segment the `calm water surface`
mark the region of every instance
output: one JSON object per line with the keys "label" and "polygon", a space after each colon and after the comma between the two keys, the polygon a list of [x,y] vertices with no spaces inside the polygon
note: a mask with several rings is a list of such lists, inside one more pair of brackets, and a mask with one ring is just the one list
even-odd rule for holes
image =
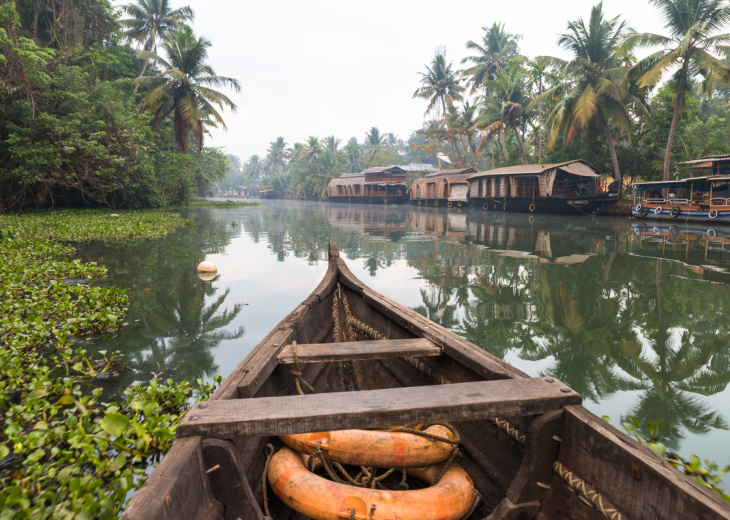
{"label": "calm water surface", "polygon": [[[556,377],[583,395],[585,405],[597,415],[608,415],[616,427],[624,417],[635,415],[643,423],[664,418],[661,431],[668,446],[686,457],[691,453],[730,465],[730,389],[730,229],[632,222],[622,219],[486,213],[429,208],[387,207],[271,201],[261,207],[189,211],[195,225],[160,240],[121,245],[87,244],[78,246],[82,258],[107,265],[110,275],[103,283],[129,288],[130,304],[127,326],[116,335],[86,342],[91,349],[121,350],[132,369],[109,385],[112,393],[137,380],[149,380],[151,371],[178,380],[226,376],[274,326],[313,290],[326,271],[328,240],[335,240],[354,274],[371,287],[452,330],[532,376]],[[219,273],[212,281],[199,281],[194,267],[205,258],[218,264]]]}

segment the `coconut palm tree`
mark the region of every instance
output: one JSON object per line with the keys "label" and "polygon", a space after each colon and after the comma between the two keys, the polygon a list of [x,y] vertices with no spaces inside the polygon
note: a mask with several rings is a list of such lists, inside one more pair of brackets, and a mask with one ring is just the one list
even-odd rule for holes
{"label": "coconut palm tree", "polygon": [[[541,57],[527,61],[528,70],[527,72],[528,82],[530,87],[535,96],[539,96],[549,87],[559,83],[560,79],[560,73],[552,66],[552,60]],[[544,122],[544,101],[538,104],[537,108],[537,124],[533,126],[535,138],[535,150],[538,161],[542,158],[543,154],[543,139],[542,141]]]}
{"label": "coconut palm tree", "polygon": [[519,52],[518,42],[521,36],[512,34],[504,30],[504,25],[495,22],[489,28],[482,27],[485,33],[480,44],[470,40],[466,43],[467,48],[476,51],[476,55],[464,58],[461,63],[472,63],[473,66],[463,71],[464,76],[471,76],[472,92],[483,86],[485,82],[494,79],[494,75],[499,71],[504,63],[510,58],[517,56]]}
{"label": "coconut palm tree", "polygon": [[552,148],[561,135],[566,144],[572,142],[582,126],[585,133],[585,141],[587,146],[593,143],[599,130],[604,132],[614,168],[614,177],[619,180],[621,175],[610,122],[627,135],[631,132],[631,118],[627,105],[632,104],[643,115],[649,116],[644,105],[634,97],[628,87],[628,70],[624,65],[620,43],[624,40],[625,24],[616,17],[609,19],[605,17],[601,2],[593,7],[587,26],[582,18],[568,23],[568,32],[560,36],[557,44],[574,55],[572,60],[566,61],[555,58],[548,58],[565,73],[565,80],[534,99],[528,107],[528,112],[547,100],[559,100],[548,117],[548,148]]}
{"label": "coconut palm tree", "polygon": [[267,166],[276,170],[278,177],[279,183],[284,193],[288,193],[288,184],[283,173],[284,166],[287,164],[288,156],[286,149],[286,143],[283,137],[280,136],[274,141],[270,143],[270,147],[267,151]]}
{"label": "coconut palm tree", "polygon": [[298,159],[304,160],[308,164],[323,152],[322,144],[318,137],[314,136],[309,136],[307,142],[302,148],[296,156],[297,160]]}
{"label": "coconut palm tree", "polygon": [[385,143],[385,135],[381,134],[377,127],[371,127],[371,129],[366,133],[365,142],[366,153],[364,159],[365,164],[371,161],[376,154],[380,151]]}
{"label": "coconut palm tree", "polygon": [[508,69],[502,70],[495,74],[493,79],[485,84],[488,93],[482,97],[480,114],[475,122],[474,126],[483,130],[484,134],[479,147],[481,149],[496,136],[499,136],[505,158],[510,159],[505,144],[506,129],[511,129],[521,149],[523,164],[528,164],[523,141],[520,136],[519,126],[521,126],[523,116],[522,95],[522,78],[523,70],[521,66],[513,66]]}
{"label": "coconut palm tree", "polygon": [[[119,21],[125,29],[124,34],[128,40],[139,42],[142,46],[143,50],[157,52],[157,41],[178,29],[186,22],[192,21],[194,14],[193,10],[188,6],[173,10],[170,9],[168,0],[136,0],[136,3],[124,5],[121,9],[130,17]],[[150,60],[143,59],[142,67],[139,77],[143,76]],[[139,85],[134,86],[135,94]]]}
{"label": "coconut palm tree", "polygon": [[325,138],[323,141],[324,147],[334,153],[337,151],[340,144],[341,140],[332,135]]}
{"label": "coconut palm tree", "polygon": [[148,85],[153,87],[141,101],[147,111],[155,114],[151,126],[155,131],[167,117],[172,113],[176,142],[183,152],[187,151],[189,134],[192,129],[200,150],[206,125],[211,127],[211,123],[227,128],[216,107],[221,108],[226,106],[235,112],[236,106],[227,96],[211,87],[231,86],[237,93],[241,87],[236,79],[216,75],[214,71],[206,62],[207,52],[210,42],[201,37],[196,37],[189,26],[183,26],[173,34],[167,34],[163,40],[162,47],[169,59],[165,60],[150,51],[142,51],[142,56],[158,63],[163,69],[160,75],[140,77],[135,80],[136,84]]}
{"label": "coconut palm tree", "polygon": [[363,166],[363,148],[353,136],[343,148],[343,150],[347,157],[349,165],[348,167],[348,171],[353,172],[361,170]]}
{"label": "coconut palm tree", "polygon": [[670,36],[664,36],[646,33],[629,35],[624,44],[625,49],[635,46],[665,47],[636,64],[635,68],[642,73],[637,82],[639,87],[656,85],[667,72],[676,69],[672,76],[672,82],[676,89],[674,109],[665,152],[663,172],[663,180],[668,180],[671,161],[671,152],[673,141],[682,107],[682,99],[687,86],[687,82],[698,76],[702,76],[705,93],[710,93],[716,81],[730,82],[730,69],[726,63],[712,53],[720,54],[726,57],[730,52],[730,34],[714,34],[730,22],[730,8],[724,0],[650,0],[657,6],[663,17]]}
{"label": "coconut palm tree", "polygon": [[421,82],[422,86],[414,92],[413,97],[419,97],[429,100],[425,115],[440,107],[441,113],[446,118],[447,111],[447,107],[452,105],[456,101],[461,101],[463,98],[464,87],[460,85],[456,73],[451,70],[451,63],[447,64],[445,57],[445,53],[435,55],[430,68],[426,65],[426,72],[421,74],[422,78]]}

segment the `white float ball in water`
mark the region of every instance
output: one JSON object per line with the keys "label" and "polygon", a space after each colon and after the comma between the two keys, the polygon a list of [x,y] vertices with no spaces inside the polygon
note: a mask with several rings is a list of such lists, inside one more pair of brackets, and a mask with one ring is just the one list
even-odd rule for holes
{"label": "white float ball in water", "polygon": [[217,272],[217,267],[214,263],[207,261],[202,261],[197,267],[197,271],[200,272],[213,273]]}

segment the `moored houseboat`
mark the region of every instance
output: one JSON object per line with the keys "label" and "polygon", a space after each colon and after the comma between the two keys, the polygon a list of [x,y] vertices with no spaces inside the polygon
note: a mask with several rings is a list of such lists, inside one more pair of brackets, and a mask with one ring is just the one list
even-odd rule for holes
{"label": "moored houseboat", "polygon": [[673,181],[651,181],[634,183],[634,202],[631,209],[634,217],[658,220],[668,220],[704,222],[717,222],[730,223],[730,154],[711,156],[680,162],[679,165],[690,165],[689,170],[707,173],[702,176],[695,176]]}
{"label": "moored houseboat", "polygon": [[334,179],[328,184],[327,195],[329,200],[335,202],[346,202],[380,204],[404,203],[408,201],[408,188],[406,180],[406,171],[396,166],[390,167],[375,167],[366,169],[358,173],[346,173]]}
{"label": "moored houseboat", "polygon": [[601,181],[601,175],[594,167],[582,160],[574,160],[561,163],[510,166],[472,174],[468,176],[470,206],[487,210],[544,213],[556,213],[598,215],[614,205],[618,200],[620,192],[620,183],[614,182],[604,191]]}
{"label": "moored houseboat", "polygon": [[470,168],[443,170],[415,180],[409,190],[411,204],[453,207],[466,207],[468,203],[468,175],[476,173],[476,169]]}

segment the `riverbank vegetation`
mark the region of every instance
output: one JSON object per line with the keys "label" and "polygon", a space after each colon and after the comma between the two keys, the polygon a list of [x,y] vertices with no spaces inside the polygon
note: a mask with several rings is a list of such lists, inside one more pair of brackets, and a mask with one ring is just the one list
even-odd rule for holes
{"label": "riverbank vegetation", "polygon": [[203,146],[207,127],[225,126],[220,108],[236,109],[232,101],[215,87],[239,88],[236,80],[217,75],[206,63],[210,42],[195,35],[190,26],[194,14],[187,6],[173,11],[166,0],[141,0],[125,7],[126,19],[105,0],[62,0],[41,3],[19,0],[0,4],[0,206],[0,211],[23,207],[79,207],[144,208],[186,203],[192,196],[207,195],[214,180],[222,178],[229,165],[222,150]]}
{"label": "riverbank vegetation", "polygon": [[274,189],[282,195],[296,194],[319,199],[328,181],[345,171],[353,172],[372,166],[429,162],[422,170],[439,164],[437,157],[449,157],[451,167],[472,167],[480,171],[508,165],[583,159],[617,179],[669,179],[677,175],[679,161],[729,151],[730,121],[730,70],[728,66],[730,9],[720,0],[650,0],[667,29],[663,35],[643,34],[640,27],[630,27],[622,16],[611,12],[611,3],[598,3],[589,10],[582,8],[570,16],[555,43],[569,56],[564,60],[548,56],[527,56],[520,51],[521,36],[497,21],[484,26],[478,38],[465,42],[469,54],[459,63],[452,62],[442,47],[421,71],[419,85],[412,97],[422,98],[429,121],[405,140],[372,127],[361,142],[352,137],[344,147],[340,138],[311,136],[305,143],[287,143],[284,137],[278,137],[264,155],[254,155],[231,170],[221,186]]}
{"label": "riverbank vegetation", "polygon": [[105,212],[55,211],[16,217],[0,216],[0,260],[4,266],[0,282],[0,430],[0,508],[3,518],[116,518],[129,493],[144,482],[148,465],[158,460],[174,440],[176,426],[191,400],[206,399],[214,385],[164,380],[156,373],[148,384],[128,387],[116,402],[104,395],[105,384],[113,382],[125,368],[123,359],[111,351],[88,355],[80,341],[83,336],[112,331],[123,325],[128,302],[126,291],[113,287],[97,287],[92,285],[106,274],[104,266],[72,260],[73,248],[57,240],[103,240],[108,242],[159,237],[189,223],[176,214],[156,212]]}

